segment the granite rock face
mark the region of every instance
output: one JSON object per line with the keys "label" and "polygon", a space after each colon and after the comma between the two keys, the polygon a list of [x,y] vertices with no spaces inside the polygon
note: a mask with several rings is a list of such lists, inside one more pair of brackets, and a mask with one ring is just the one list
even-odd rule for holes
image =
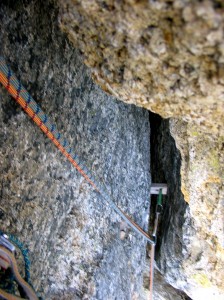
{"label": "granite rock face", "polygon": [[170,130],[175,139],[182,158],[181,173],[181,189],[183,193],[185,201],[189,203],[189,208],[184,215],[185,221],[183,228],[183,238],[184,246],[182,252],[184,256],[182,263],[182,268],[187,280],[187,284],[184,289],[195,299],[207,299],[222,300],[224,296],[224,285],[223,281],[224,273],[224,178],[224,137],[209,133],[205,133],[197,126],[177,120],[170,120]]}
{"label": "granite rock face", "polygon": [[[67,33],[70,39],[81,51],[85,58],[85,62],[90,68],[94,79],[103,89],[124,101],[144,107],[165,117],[174,117],[169,121],[164,121],[166,125],[162,125],[160,134],[161,138],[153,147],[158,148],[156,159],[160,159],[163,164],[160,169],[164,171],[163,180],[169,184],[169,199],[172,204],[168,211],[166,226],[160,248],[160,254],[157,259],[168,281],[178,288],[183,290],[194,299],[223,299],[224,289],[223,281],[224,273],[224,207],[223,203],[224,195],[223,179],[224,143],[224,84],[223,80],[224,44],[223,32],[224,26],[224,1],[195,1],[191,0],[155,1],[99,1],[81,1],[59,0],[61,28]],[[170,244],[173,251],[168,249]]]}
{"label": "granite rock face", "polygon": [[[0,157],[1,167],[0,178],[1,188],[0,211],[0,229],[15,235],[29,247],[31,259],[31,278],[38,292],[46,299],[138,299],[143,282],[142,274],[145,258],[145,241],[131,230],[127,230],[125,239],[120,239],[120,219],[113,210],[104,203],[77,172],[58,152],[9,95],[5,89],[0,88]],[[125,104],[106,94],[92,82],[89,72],[83,64],[79,52],[75,50],[66,37],[58,28],[58,10],[53,1],[27,1],[1,1],[0,8],[0,51],[23,84],[46,112],[54,121],[61,132],[74,147],[76,152],[100,180],[104,182],[116,202],[146,230],[149,206],[150,171],[149,116],[146,110]]]}
{"label": "granite rock face", "polygon": [[[158,182],[167,182],[169,189],[165,202],[165,207],[161,225],[161,229],[159,241],[157,248],[157,261],[160,271],[164,274],[167,281],[175,287],[184,291],[193,299],[197,300],[204,299],[223,299],[223,272],[224,268],[223,237],[223,200],[222,171],[221,150],[215,142],[215,138],[212,144],[206,135],[199,132],[190,138],[190,133],[194,129],[181,121],[171,120],[162,120],[161,117],[151,114],[150,120],[151,128],[151,144],[157,145],[157,148],[152,147],[151,160],[152,176],[152,180]],[[176,144],[180,147],[180,151],[177,150]],[[176,138],[176,143],[174,139],[172,135]]]}
{"label": "granite rock face", "polygon": [[223,37],[224,25],[224,6],[223,1],[206,0],[202,1],[188,0],[157,1],[149,0],[138,1],[134,0],[117,1],[105,0],[59,0],[61,8],[61,28],[66,32],[73,43],[81,50],[85,57],[85,62],[92,70],[93,76],[103,89],[115,95],[124,101],[144,107],[165,117],[181,117],[188,121],[193,121],[201,127],[208,128],[214,132],[223,132],[222,116],[224,109],[223,99],[224,87],[224,41]]}
{"label": "granite rock face", "polygon": [[[58,127],[97,177],[104,182],[117,203],[143,227],[147,228],[149,189],[150,185],[149,160],[149,136],[150,132],[148,114],[145,110],[123,104],[100,90],[92,81],[91,75],[103,89],[125,101],[154,111],[165,117],[179,117],[164,121],[151,116],[152,136],[152,163],[153,181],[167,182],[169,187],[157,251],[157,263],[166,280],[179,289],[183,290],[194,299],[223,299],[224,255],[223,244],[223,142],[223,5],[222,1],[73,1],[5,1],[0,3],[0,52],[34,97],[54,120]],[[124,240],[120,240],[120,220],[114,212],[103,203],[79,175],[61,156],[17,106],[2,87],[0,93],[0,141],[1,181],[0,223],[1,229],[15,234],[30,248],[32,264],[32,279],[39,292],[48,299],[141,299],[142,272],[145,267],[145,242],[129,229]],[[157,284],[157,299],[187,299],[180,293],[175,293],[165,285]],[[60,8],[60,26],[80,50],[90,70],[83,66],[80,52],[73,47],[58,27],[58,4]]]}
{"label": "granite rock face", "polygon": [[[188,296],[181,291],[176,289],[166,282],[165,278],[161,274],[158,270],[157,267],[154,272],[154,288],[153,293],[154,299],[159,300],[192,300]],[[150,272],[149,268],[150,264],[149,260],[145,260],[147,261],[147,265],[145,266],[144,281],[144,287],[143,292],[144,298],[142,299],[146,300],[149,299],[149,288],[148,290],[149,282],[149,276]]]}

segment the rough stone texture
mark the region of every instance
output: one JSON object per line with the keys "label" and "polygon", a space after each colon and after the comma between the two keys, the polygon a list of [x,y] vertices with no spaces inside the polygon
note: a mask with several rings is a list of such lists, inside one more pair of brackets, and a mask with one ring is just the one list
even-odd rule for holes
{"label": "rough stone texture", "polygon": [[[10,97],[5,89],[0,88],[0,157],[1,167],[0,178],[1,188],[0,211],[0,229],[13,233],[29,247],[31,259],[31,275],[35,287],[45,299],[137,299],[142,285],[142,273],[145,257],[145,242],[129,229],[124,240],[120,240],[120,219],[92,190],[80,175],[61,156],[53,146],[20,109]],[[58,12],[52,2],[44,1],[27,1],[0,1],[0,55],[4,56],[14,71],[41,106],[52,118],[58,126],[59,130],[63,133],[75,148],[77,154],[85,160],[88,167],[93,170],[94,174],[104,182],[117,203],[143,227],[147,228],[150,180],[149,151],[149,137],[150,131],[148,114],[146,110],[125,104],[104,93],[92,81],[80,58],[79,52],[75,50],[58,28],[57,16]]]}
{"label": "rough stone texture", "polygon": [[197,126],[193,126],[173,119],[170,123],[170,129],[173,136],[174,136],[182,158],[181,173],[182,183],[182,191],[185,199],[188,203],[189,207],[184,216],[185,220],[183,228],[183,239],[185,247],[182,250],[184,257],[182,264],[182,268],[187,280],[187,284],[184,289],[195,299],[204,299],[206,298],[215,300],[224,298],[224,211],[224,137],[220,137],[203,132]]}
{"label": "rough stone texture", "polygon": [[[192,300],[188,296],[181,291],[177,290],[166,282],[164,276],[161,275],[161,274],[156,267],[155,269],[154,276],[154,290],[153,295],[155,300]],[[149,279],[150,269],[149,271],[150,261],[146,259],[147,263],[145,267],[144,278],[144,288],[143,290],[144,300],[149,299],[149,291],[148,289],[150,280]]]}
{"label": "rough stone texture", "polygon": [[[160,263],[167,280],[177,287],[183,289],[194,299],[223,299],[224,289],[223,281],[224,247],[223,238],[224,234],[223,205],[224,190],[223,185],[224,137],[224,84],[223,79],[224,51],[224,6],[223,1],[195,1],[191,0],[155,1],[99,1],[83,1],[59,0],[61,11],[61,27],[68,35],[70,39],[81,51],[85,58],[85,63],[91,68],[93,78],[103,89],[124,101],[144,107],[165,117],[176,117],[170,121],[170,129],[165,130],[161,144],[160,157],[163,162],[164,178],[168,183],[173,205],[168,214],[170,224],[166,225],[169,230],[161,243]],[[179,154],[173,141],[168,143],[171,148],[167,145],[165,136],[169,135],[170,130],[180,152]],[[169,242],[175,242],[171,248],[174,252],[168,250]]]}
{"label": "rough stone texture", "polygon": [[[160,230],[158,234],[158,242],[156,250],[156,259],[162,272],[164,273],[167,280],[173,285],[182,289],[187,288],[182,285],[186,284],[187,287],[187,279],[183,271],[182,264],[185,258],[183,252],[186,247],[185,244],[184,236],[187,232],[184,232],[185,214],[189,208],[181,192],[181,180],[180,173],[181,159],[180,154],[176,147],[175,142],[170,133],[168,120],[162,120],[159,116],[151,114],[150,116],[151,132],[151,144],[156,146],[156,148],[152,147],[151,156],[152,180],[154,182],[167,182],[168,188],[168,195],[163,199],[164,211],[161,219]],[[152,198],[152,206],[151,210],[153,210],[155,206],[156,200]],[[187,230],[191,229],[190,223],[187,228]]]}
{"label": "rough stone texture", "polygon": [[[164,116],[177,116],[190,123],[174,119],[162,123],[158,132],[161,137],[154,145],[157,149],[155,161],[162,162],[157,169],[158,180],[167,181],[169,186],[168,205],[165,209],[157,259],[160,268],[168,281],[184,291],[194,299],[223,299],[224,256],[223,249],[223,109],[223,1],[58,1],[61,7],[61,26],[84,55],[86,64],[91,67],[94,79],[106,90],[127,102],[143,106]],[[6,92],[0,89],[0,123],[1,199],[0,206],[1,228],[13,232],[29,245],[32,255],[32,278],[39,291],[49,299],[136,299],[140,290],[144,257],[144,243],[130,231],[124,240],[119,240],[119,218],[101,202],[75,171],[60,156],[10,99]],[[146,112],[132,106],[128,107],[105,95],[91,81],[89,72],[83,66],[79,54],[58,30],[56,2],[36,1],[12,1],[1,1],[0,50],[28,89],[43,107],[53,118],[77,150],[78,154],[86,159],[87,164],[111,190],[116,201],[141,224],[146,227],[149,185],[148,145],[149,127]],[[169,131],[175,139],[179,154]],[[168,287],[164,286],[160,298]]]}
{"label": "rough stone texture", "polygon": [[107,0],[58,0],[61,6],[61,28],[66,32],[74,44],[80,48],[85,57],[85,62],[92,70],[93,76],[102,88],[127,102],[142,106],[165,117],[180,116],[189,121],[193,121],[202,127],[209,128],[214,132],[223,132],[223,124],[222,117],[224,110],[223,96],[224,90],[224,41],[223,37],[224,25],[224,1],[215,0],[206,1],[184,0],[161,1],[147,0],[138,1],[134,0],[117,1]]}
{"label": "rough stone texture", "polygon": [[[223,199],[222,174],[221,167],[224,164],[219,161],[218,153],[221,153],[219,149],[215,147],[206,140],[206,136],[195,132],[194,138],[186,139],[189,136],[185,129],[193,130],[193,127],[189,128],[183,122],[171,120],[163,120],[158,116],[152,114],[150,118],[151,130],[152,130],[151,143],[157,145],[157,148],[152,147],[151,159],[152,165],[152,181],[167,182],[169,189],[168,195],[165,203],[165,207],[157,251],[157,260],[160,269],[169,283],[178,288],[184,291],[194,299],[211,299],[215,300],[223,298],[224,255],[223,250]],[[174,134],[181,151],[177,150],[174,140],[170,133]],[[182,189],[185,193],[184,196],[181,190],[181,177],[182,179]],[[182,168],[181,165],[181,156],[182,158]],[[190,194],[186,193],[190,190]]]}

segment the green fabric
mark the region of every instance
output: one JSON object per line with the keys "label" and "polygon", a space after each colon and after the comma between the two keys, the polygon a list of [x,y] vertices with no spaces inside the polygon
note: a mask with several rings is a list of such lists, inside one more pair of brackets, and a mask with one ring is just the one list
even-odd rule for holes
{"label": "green fabric", "polygon": [[161,205],[162,207],[162,189],[160,189],[159,194],[157,200],[157,205]]}

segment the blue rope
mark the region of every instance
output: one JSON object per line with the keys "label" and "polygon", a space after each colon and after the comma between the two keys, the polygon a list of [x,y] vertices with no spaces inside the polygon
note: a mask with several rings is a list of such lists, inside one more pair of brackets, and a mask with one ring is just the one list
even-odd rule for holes
{"label": "blue rope", "polygon": [[[10,242],[14,244],[21,252],[23,257],[24,263],[25,274],[25,278],[24,278],[27,283],[34,289],[31,281],[30,274],[30,267],[31,265],[29,255],[29,251],[27,247],[25,247],[25,246],[22,242],[18,240],[18,238],[11,234],[7,234],[9,233],[6,234]],[[4,235],[5,233],[0,230],[0,235]],[[14,280],[13,278],[10,279]]]}
{"label": "blue rope", "polygon": [[[17,248],[18,247],[22,254],[24,260],[25,276],[25,281],[32,287],[34,291],[38,296],[39,300],[43,300],[43,298],[38,295],[35,291],[35,290],[31,281],[30,274],[30,267],[31,265],[29,257],[29,251],[27,247],[20,241],[19,242],[18,238],[11,234],[6,234],[2,231],[0,229],[0,235],[7,235],[8,238],[10,242],[14,244]],[[13,294],[15,294],[15,280],[14,275],[10,272],[4,279],[4,289],[10,293]]]}
{"label": "blue rope", "polygon": [[19,241],[16,237],[11,234],[7,234],[8,237],[10,241],[11,242],[20,249],[21,252],[23,256],[25,267],[25,278],[26,282],[32,286],[30,279],[30,265],[31,265],[29,257],[29,252],[28,248],[25,247],[23,243]]}

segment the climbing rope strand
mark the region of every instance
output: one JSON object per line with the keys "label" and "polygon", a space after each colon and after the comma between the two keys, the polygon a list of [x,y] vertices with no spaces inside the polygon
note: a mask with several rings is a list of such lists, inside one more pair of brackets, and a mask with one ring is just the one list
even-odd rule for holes
{"label": "climbing rope strand", "polygon": [[13,300],[25,300],[25,298],[21,298],[8,293],[1,289],[0,290],[0,299]]}
{"label": "climbing rope strand", "polygon": [[[23,256],[25,272],[25,281],[33,288],[30,277],[30,263],[28,247],[27,249],[22,242],[17,239],[14,235],[7,233],[7,236],[10,242],[12,242],[14,246],[18,247],[21,252],[22,256]],[[4,233],[0,231],[0,234],[4,234]]]}
{"label": "climbing rope strand", "polygon": [[135,231],[146,239],[150,244],[154,244],[153,239],[144,231],[130,218],[126,215],[123,212],[113,201],[110,196],[107,192],[104,186],[103,186],[95,179],[82,161],[72,150],[72,149],[67,142],[58,131],[56,127],[50,120],[40,107],[22,85],[7,65],[3,57],[0,57],[0,80],[1,82],[12,96],[21,106],[24,110],[31,118],[37,125],[47,136],[55,145],[70,162],[87,181],[102,197],[120,216],[124,221],[130,225],[133,229]]}
{"label": "climbing rope strand", "polygon": [[158,227],[159,217],[162,211],[163,206],[162,205],[162,189],[160,189],[159,192],[157,199],[156,212],[154,223],[153,234],[152,234],[155,243],[151,245],[150,260],[151,261],[150,268],[150,288],[149,300],[153,300],[154,276],[154,266],[155,254],[155,250],[157,238],[157,231]]}
{"label": "climbing rope strand", "polygon": [[153,300],[153,296],[154,274],[154,267],[155,251],[155,245],[151,245],[150,258],[151,263],[150,264],[150,283],[149,292],[150,292],[149,296],[149,300]]}
{"label": "climbing rope strand", "polygon": [[[28,297],[28,299],[33,300],[38,300],[38,299],[33,290],[25,280],[23,279],[19,273],[16,261],[14,255],[8,250],[4,247],[0,246],[0,256],[4,258],[7,262],[9,262],[11,268],[16,280],[20,286],[21,286]],[[0,292],[0,296],[2,292],[2,290],[1,289]],[[8,299],[7,297],[6,299]]]}

